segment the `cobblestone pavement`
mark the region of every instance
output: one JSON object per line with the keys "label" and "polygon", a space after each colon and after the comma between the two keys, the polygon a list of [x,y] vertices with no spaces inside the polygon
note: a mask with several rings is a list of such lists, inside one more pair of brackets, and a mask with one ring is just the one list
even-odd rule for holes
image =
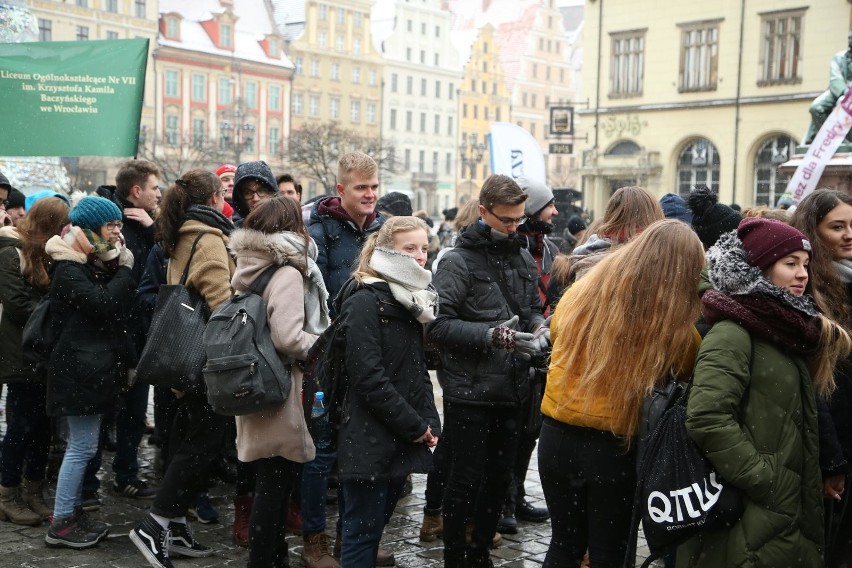
{"label": "cobblestone pavement", "polygon": [[[0,521],[0,567],[40,568],[91,567],[144,568],[150,566],[128,538],[128,533],[144,515],[151,502],[116,496],[110,492],[112,477],[110,466],[113,455],[105,452],[101,473],[102,485],[101,491],[102,509],[92,515],[112,525],[109,537],[95,548],[81,551],[47,548],[44,543],[47,526],[25,527]],[[413,475],[413,493],[400,500],[395,513],[384,534],[382,546],[395,553],[398,568],[442,567],[442,541],[430,543],[419,542],[419,533],[422,517],[426,475]],[[243,566],[247,563],[247,550],[234,546],[231,535],[233,517],[232,486],[220,484],[210,489],[211,504],[220,512],[220,524],[191,523],[197,539],[215,550],[214,556],[202,559],[174,558],[176,568]],[[532,568],[541,566],[550,541],[550,522],[538,524],[519,522],[519,534],[505,535],[502,545],[491,552],[495,565],[508,568]],[[140,447],[141,477],[156,485],[158,478],[154,471],[155,448],[148,444],[146,435]],[[534,453],[526,485],[528,497],[536,506],[545,506],[537,469],[537,460]],[[287,535],[291,567],[301,566],[302,537]],[[337,514],[336,505],[328,505],[328,530],[332,532]],[[639,557],[644,557],[648,551],[640,539]],[[440,408],[440,389],[434,380],[437,400]]]}

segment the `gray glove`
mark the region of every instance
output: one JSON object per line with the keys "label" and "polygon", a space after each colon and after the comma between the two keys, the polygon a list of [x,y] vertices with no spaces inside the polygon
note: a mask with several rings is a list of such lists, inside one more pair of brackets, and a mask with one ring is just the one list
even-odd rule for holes
{"label": "gray glove", "polygon": [[552,316],[546,318],[540,327],[533,333],[534,337],[538,344],[538,348],[540,352],[546,351],[551,345],[550,323]]}
{"label": "gray glove", "polygon": [[125,266],[132,270],[134,263],[134,255],[126,246],[122,246],[118,258],[120,266]]}
{"label": "gray glove", "polygon": [[523,359],[529,361],[532,357],[541,353],[539,341],[532,333],[516,332],[514,337],[515,345],[515,353]]}

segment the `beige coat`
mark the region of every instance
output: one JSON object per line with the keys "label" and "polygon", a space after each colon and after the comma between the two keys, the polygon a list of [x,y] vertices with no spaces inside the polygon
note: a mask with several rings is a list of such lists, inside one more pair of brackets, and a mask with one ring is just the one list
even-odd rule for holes
{"label": "beige coat", "polygon": [[[303,331],[305,317],[302,273],[292,266],[284,265],[273,275],[262,296],[267,305],[267,315],[274,345],[281,358],[291,363],[292,377],[289,397],[283,405],[249,415],[236,417],[238,460],[245,462],[277,456],[301,463],[314,460],[315,448],[306,425],[301,404],[302,372],[295,360],[304,360],[318,336]],[[236,231],[232,236],[230,246],[237,256],[237,268],[232,283],[236,291],[246,290],[267,267],[274,263],[280,265],[286,259],[283,251],[276,250],[276,235],[263,235],[254,231]]]}
{"label": "beige coat", "polygon": [[189,258],[192,245],[199,233],[206,233],[198,242],[188,274],[187,286],[197,291],[205,300],[212,311],[231,296],[230,280],[234,269],[234,264],[229,255],[226,246],[229,240],[220,229],[212,227],[196,220],[188,220],[180,227],[178,240],[169,262],[167,274],[168,284],[177,284]]}

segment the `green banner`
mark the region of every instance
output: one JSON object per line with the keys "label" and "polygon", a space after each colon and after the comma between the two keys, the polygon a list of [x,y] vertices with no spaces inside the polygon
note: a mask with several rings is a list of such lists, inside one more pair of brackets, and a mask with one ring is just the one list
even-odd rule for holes
{"label": "green banner", "polygon": [[0,137],[0,155],[13,156],[134,156],[137,150],[148,48],[148,39],[15,43],[0,44],[0,121],[3,133]]}

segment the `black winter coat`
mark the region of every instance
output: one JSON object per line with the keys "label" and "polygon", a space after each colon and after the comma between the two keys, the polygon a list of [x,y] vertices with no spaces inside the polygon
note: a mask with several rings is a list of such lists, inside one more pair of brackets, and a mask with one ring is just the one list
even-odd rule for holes
{"label": "black winter coat", "polygon": [[315,203],[311,213],[311,222],[308,228],[311,237],[316,243],[318,250],[317,263],[329,294],[329,305],[332,318],[336,315],[334,299],[350,277],[357,264],[362,246],[370,234],[379,230],[384,221],[382,215],[377,215],[373,223],[364,230],[359,229],[350,221],[346,221],[327,214],[320,214],[318,210],[321,203],[338,197],[330,197],[319,200]]}
{"label": "black winter coat", "polygon": [[[141,223],[124,215],[124,209],[136,207],[133,204],[116,193],[116,186],[102,185],[96,191],[97,195],[111,200],[122,210],[123,220],[122,233],[125,239],[127,248],[134,254],[134,264],[132,270],[133,281],[137,286],[141,281],[145,269],[148,256],[155,243],[155,226],[144,227]],[[134,350],[128,363],[133,366],[144,348],[147,332],[147,328],[141,313],[136,313],[135,308],[130,318],[130,330],[133,341]]]}
{"label": "black winter coat", "polygon": [[435,436],[440,436],[440,421],[434,400],[432,386],[425,363],[423,347],[423,326],[400,304],[394,299],[387,284],[358,285],[353,279],[348,282],[341,293],[342,304],[338,324],[346,335],[345,366],[349,380],[349,388],[339,432],[338,454],[339,474],[342,479],[377,479],[399,478],[413,472],[426,473],[432,466],[432,454],[424,443],[412,443],[425,433],[428,424]]}
{"label": "black winter coat", "polygon": [[[836,388],[828,401],[818,399],[820,439],[820,465],[825,477],[831,476],[852,471],[852,405],[852,356],[837,363],[834,374]],[[847,284],[847,291],[850,304],[852,304],[852,284]]]}
{"label": "black winter coat", "polygon": [[487,340],[487,331],[516,316],[511,302],[507,301],[496,278],[502,278],[507,291],[513,298],[520,316],[518,330],[528,332],[536,328],[544,321],[538,289],[538,275],[535,261],[516,239],[492,240],[489,227],[477,222],[462,229],[453,248],[443,256],[432,281],[440,296],[440,309],[435,321],[429,327],[430,338],[439,346],[444,370],[443,394],[445,400],[457,403],[482,405],[519,406],[529,394],[529,363],[507,351],[493,347]]}
{"label": "black winter coat", "polygon": [[127,382],[127,360],[129,347],[127,317],[135,291],[135,285],[130,268],[121,267],[111,276],[97,271],[91,264],[70,260],[59,260],[53,268],[50,293],[52,326],[57,340],[48,362],[47,399],[47,411],[50,416],[87,415],[99,414],[113,407],[117,395]]}
{"label": "black winter coat", "polygon": [[46,291],[36,289],[25,280],[22,274],[18,249],[21,245],[19,240],[14,238],[0,237],[0,304],[2,304],[2,317],[0,317],[0,383],[39,380],[31,368],[23,366],[21,341],[23,329],[36,305]]}

